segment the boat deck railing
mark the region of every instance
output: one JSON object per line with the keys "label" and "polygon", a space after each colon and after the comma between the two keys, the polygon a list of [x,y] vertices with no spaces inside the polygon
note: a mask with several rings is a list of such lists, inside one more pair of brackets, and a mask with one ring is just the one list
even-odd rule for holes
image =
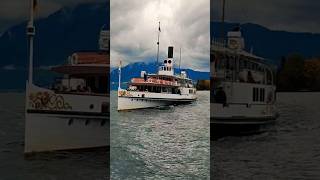
{"label": "boat deck railing", "polygon": [[223,39],[213,39],[211,43],[211,48],[214,49],[220,49],[228,47],[227,46],[227,44],[225,40]]}
{"label": "boat deck railing", "polygon": [[145,80],[142,78],[133,78],[131,81],[131,83],[152,84],[163,85],[176,86],[180,86],[180,83],[179,83],[175,81],[174,82],[172,81],[157,79],[153,78],[149,78],[146,80]]}

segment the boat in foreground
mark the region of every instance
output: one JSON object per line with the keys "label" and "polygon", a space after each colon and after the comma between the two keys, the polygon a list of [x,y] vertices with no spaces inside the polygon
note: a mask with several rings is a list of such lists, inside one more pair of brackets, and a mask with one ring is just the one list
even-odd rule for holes
{"label": "boat in foreground", "polygon": [[24,152],[26,153],[61,150],[65,150],[89,148],[106,147],[109,145],[109,58],[109,32],[104,26],[100,33],[100,50],[91,52],[79,52],[75,53],[69,57],[66,64],[52,68],[52,71],[62,74],[62,77],[49,87],[41,87],[33,83],[33,39],[35,35],[35,29],[33,21],[33,11],[31,11],[31,19],[27,28],[27,33],[29,37],[29,55],[29,77],[26,86],[25,119],[25,147]]}
{"label": "boat in foreground", "polygon": [[[25,153],[33,152],[59,150],[76,149],[100,147],[109,145],[109,96],[107,88],[108,81],[107,74],[109,68],[107,64],[75,64],[73,65],[65,65],[53,68],[53,70],[64,74],[63,78],[58,80],[51,88],[44,88],[28,83],[26,89],[26,108],[25,143]],[[107,55],[94,55],[100,56],[107,59]]]}
{"label": "boat in foreground", "polygon": [[245,130],[245,132],[252,127],[256,128],[268,124],[272,123],[277,119],[278,115],[276,108],[276,104],[275,68],[272,65],[268,64],[266,59],[257,56],[244,50],[244,39],[242,36],[240,28],[238,27],[232,31],[228,32],[227,43],[219,41],[213,40],[211,48],[211,58],[212,80],[213,86],[211,97],[211,121],[212,133],[214,134],[221,131],[236,133],[235,129],[239,128],[239,131]]}

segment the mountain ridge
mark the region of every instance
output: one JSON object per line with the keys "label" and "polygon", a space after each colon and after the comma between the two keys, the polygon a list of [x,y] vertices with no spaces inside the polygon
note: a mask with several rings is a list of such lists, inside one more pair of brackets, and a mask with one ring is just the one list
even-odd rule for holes
{"label": "mountain ridge", "polygon": [[[121,68],[121,82],[125,84],[128,82],[130,82],[131,78],[138,77],[140,77],[140,73],[141,71],[145,71],[150,74],[154,74],[156,73],[158,68],[157,63],[153,62],[148,63],[142,62],[134,62],[136,63],[131,63]],[[210,78],[210,72],[205,72],[197,71],[190,69],[180,69],[176,67],[175,66],[174,71],[176,74],[180,74],[181,71],[186,71],[188,77],[193,80],[195,81],[200,80],[209,80]],[[112,90],[116,90],[118,86],[118,69],[113,69],[110,74],[111,88]]]}
{"label": "mountain ridge", "polygon": [[[274,63],[278,65],[281,61],[281,57],[287,56],[291,54],[300,54],[305,57],[308,58],[316,57],[320,56],[320,46],[318,46],[320,39],[320,33],[298,32],[292,32],[277,30],[272,30],[263,26],[257,24],[249,23],[240,24],[240,25],[243,36],[245,40],[246,50],[249,51],[253,48],[253,53],[259,56],[269,59]],[[224,36],[226,37],[226,33],[234,28],[234,27],[239,26],[239,23],[228,23],[215,22],[211,21],[211,37],[221,37],[221,27],[223,24],[225,28],[225,32]]]}

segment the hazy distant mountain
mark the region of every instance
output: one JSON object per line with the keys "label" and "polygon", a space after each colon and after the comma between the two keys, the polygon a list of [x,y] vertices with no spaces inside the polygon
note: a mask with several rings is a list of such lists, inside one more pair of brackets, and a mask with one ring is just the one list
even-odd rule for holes
{"label": "hazy distant mountain", "polygon": [[[64,8],[56,12],[45,18],[40,19],[36,21],[35,53],[35,61],[34,59],[35,66],[44,66],[60,64],[64,62],[67,56],[68,56],[75,51],[84,50],[98,50],[98,39],[100,30],[105,23],[109,29],[109,14],[108,10],[109,8],[107,3],[86,3],[88,4],[83,4],[73,7]],[[26,22],[24,22],[7,30],[0,38],[0,52],[1,56],[0,67],[8,65],[13,65],[16,67],[26,67],[28,60],[28,45],[26,33]]]}
{"label": "hazy distant mountain", "polygon": [[[67,57],[75,51],[79,51],[98,50],[98,42],[100,30],[104,24],[109,30],[110,26],[109,3],[89,3],[77,5],[78,6],[64,8],[52,14],[45,18],[40,19],[36,21],[35,54],[35,58],[34,63],[35,67],[39,67],[55,65],[64,63]],[[0,63],[0,89],[24,89],[27,72],[26,68],[28,63],[28,43],[26,33],[26,21],[11,28],[4,32],[0,38],[0,54],[1,58]],[[43,83],[52,75],[40,70],[41,76],[37,72],[35,76],[36,81]]]}
{"label": "hazy distant mountain", "polygon": [[[151,63],[138,62],[136,63],[132,63],[124,67],[122,67],[121,72],[121,81],[124,82],[128,82],[134,77],[140,77],[140,73],[141,71],[145,71],[148,73],[156,73],[157,71],[157,67],[158,67],[155,62]],[[195,80],[209,80],[210,78],[210,74],[209,72],[205,72],[195,71],[191,69],[181,69],[185,71],[186,71],[189,78]],[[113,69],[111,72],[111,89],[117,89],[118,85],[118,69]],[[176,68],[173,70],[178,74],[180,73],[180,69]]]}
{"label": "hazy distant mountain", "polygon": [[[254,54],[255,54],[265,58],[268,58],[278,63],[279,63],[282,56],[286,56],[292,53],[298,53],[306,57],[320,57],[320,34],[306,33],[300,33],[281,31],[274,31],[259,25],[250,23],[241,24],[242,33],[245,39],[246,44],[246,48],[249,52],[252,47]],[[218,22],[211,22],[211,37],[220,37],[221,31],[221,27],[222,23]],[[234,23],[224,23],[225,33],[230,30],[239,25],[240,24]]]}
{"label": "hazy distant mountain", "polygon": [[[109,17],[109,3],[105,3],[88,3],[62,9],[45,18],[36,21],[36,27],[37,35],[35,41],[35,66],[49,66],[64,63],[67,57],[72,53],[76,51],[87,50],[98,50],[98,41],[100,28],[105,24],[110,28]],[[241,26],[246,42],[246,48],[248,51],[252,48],[255,54],[272,60],[276,63],[280,61],[281,57],[293,53],[299,53],[306,57],[320,56],[320,34],[287,32],[283,31],[273,31],[262,26],[248,23]],[[28,53],[26,31],[26,21],[9,29],[0,36],[0,53],[1,57],[0,64],[0,89],[23,89],[25,84],[26,74],[27,76],[26,68],[28,61]],[[149,72],[155,72],[155,65],[139,64],[132,64],[122,71],[126,76],[125,81],[130,79],[131,77],[140,75],[140,71],[145,69]],[[191,78],[200,79],[205,79],[209,76],[208,73],[199,72],[188,70]],[[215,36],[219,36],[221,24],[217,22],[211,22],[211,34]],[[227,32],[239,24],[233,23],[225,23],[225,28]],[[39,81],[46,79],[44,74]],[[112,75],[111,80],[118,76]],[[35,78],[40,78],[36,75]],[[15,78],[15,81],[10,80]]]}

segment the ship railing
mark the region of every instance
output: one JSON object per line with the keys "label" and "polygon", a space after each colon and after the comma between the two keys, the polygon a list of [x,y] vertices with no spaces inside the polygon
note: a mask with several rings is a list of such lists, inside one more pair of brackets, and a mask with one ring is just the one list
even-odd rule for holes
{"label": "ship railing", "polygon": [[211,48],[225,48],[227,43],[226,42],[225,40],[221,39],[213,39],[211,43]]}
{"label": "ship railing", "polygon": [[174,82],[172,81],[158,79],[150,78],[146,80],[145,80],[142,78],[134,78],[130,81],[133,83],[148,83],[157,84],[164,85],[175,86],[179,86],[179,83],[175,81]]}

